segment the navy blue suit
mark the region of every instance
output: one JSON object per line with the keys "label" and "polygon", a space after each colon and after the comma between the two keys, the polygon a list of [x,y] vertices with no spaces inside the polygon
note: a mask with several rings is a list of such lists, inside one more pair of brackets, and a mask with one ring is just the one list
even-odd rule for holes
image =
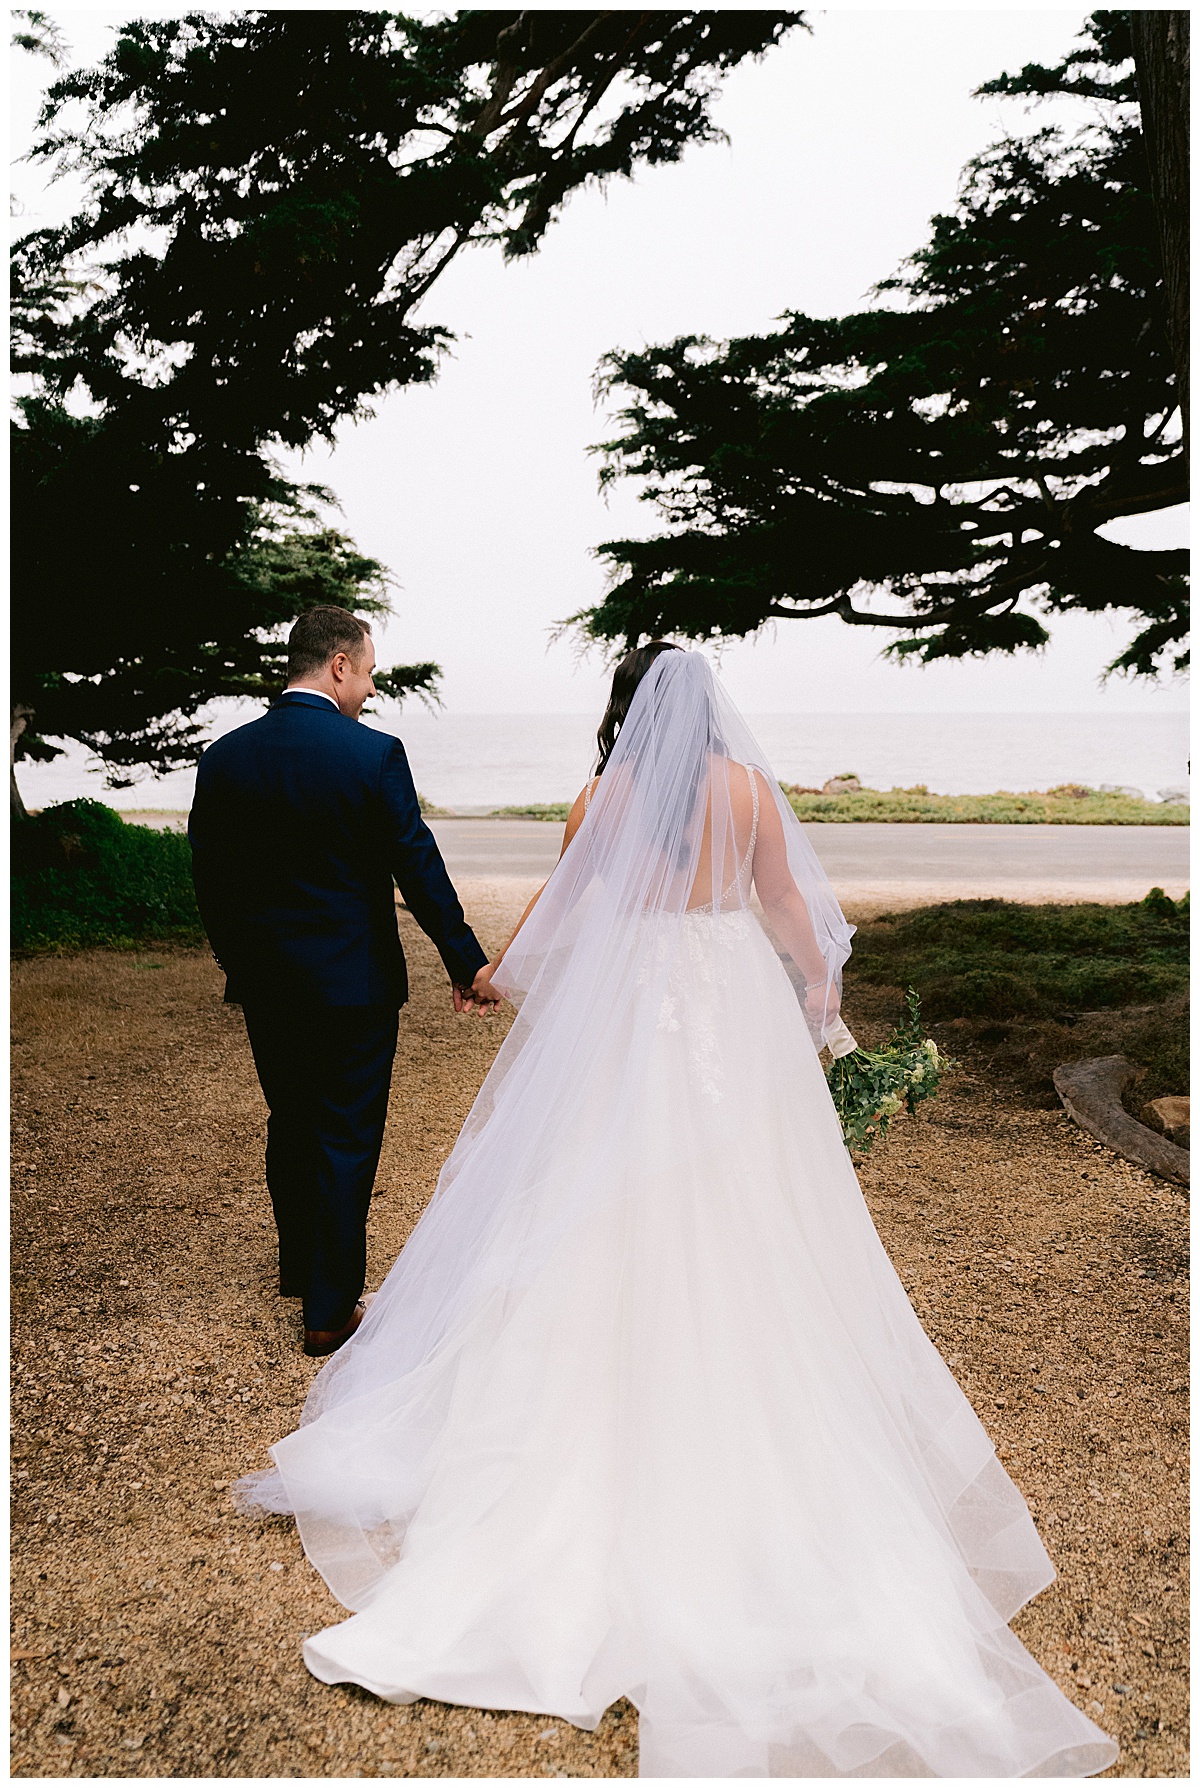
{"label": "navy blue suit", "polygon": [[281,1287],[302,1292],[306,1327],[333,1330],[348,1321],[364,1284],[366,1218],[383,1135],[399,1011],[408,994],[407,971],[396,923],[394,883],[398,883],[406,905],[437,947],[452,981],[468,986],[487,958],[468,925],[432,835],[423,820],[404,749],[397,738],[348,719],[318,693],[287,691],[264,716],[214,742],[201,759],[189,827],[198,904],[213,949],[227,976],[226,999],[242,1004],[259,1077],[269,1107],[267,1177],[279,1234]]}

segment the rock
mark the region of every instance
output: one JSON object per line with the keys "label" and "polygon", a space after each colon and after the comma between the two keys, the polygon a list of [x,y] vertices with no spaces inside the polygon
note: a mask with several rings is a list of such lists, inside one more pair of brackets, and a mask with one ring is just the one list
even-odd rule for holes
{"label": "rock", "polygon": [[1171,787],[1158,790],[1159,799],[1163,804],[1176,805],[1190,805],[1190,789],[1186,787]]}
{"label": "rock", "polygon": [[1186,1096],[1166,1096],[1150,1102],[1142,1110],[1141,1119],[1148,1127],[1166,1136],[1168,1140],[1185,1149],[1190,1147],[1190,1098]]}
{"label": "rock", "polygon": [[852,774],[848,774],[831,778],[825,782],[820,792],[827,796],[858,792],[862,792],[862,785],[858,777]]}
{"label": "rock", "polygon": [[1146,798],[1142,790],[1130,785],[1099,785],[1099,792],[1105,794],[1114,794],[1141,800]]}
{"label": "rock", "polygon": [[1139,1071],[1121,1055],[1086,1060],[1057,1067],[1053,1073],[1054,1086],[1069,1116],[1106,1146],[1127,1159],[1176,1184],[1190,1185],[1190,1153],[1131,1116],[1121,1103],[1122,1092]]}

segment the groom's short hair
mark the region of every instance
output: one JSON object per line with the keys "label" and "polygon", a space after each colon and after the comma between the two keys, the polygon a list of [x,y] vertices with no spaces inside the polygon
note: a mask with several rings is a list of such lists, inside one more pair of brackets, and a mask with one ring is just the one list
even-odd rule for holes
{"label": "groom's short hair", "polygon": [[323,605],[307,609],[296,621],[289,636],[287,674],[290,681],[322,671],[337,653],[345,652],[354,660],[360,656],[371,628],[349,611],[337,606]]}

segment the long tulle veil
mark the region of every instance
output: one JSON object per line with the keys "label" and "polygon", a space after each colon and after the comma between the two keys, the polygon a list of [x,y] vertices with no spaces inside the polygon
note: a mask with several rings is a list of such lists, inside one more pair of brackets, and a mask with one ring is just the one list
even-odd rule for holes
{"label": "long tulle veil", "polygon": [[641,962],[652,931],[659,955],[687,911],[744,907],[750,903],[753,867],[745,858],[745,814],[759,804],[755,842],[764,852],[770,838],[776,859],[772,907],[776,945],[798,988],[818,1046],[837,1010],[841,973],[852,934],[817,858],[749,728],[701,654],[671,651],[658,656],[640,683],[580,831],[501,965],[496,984],[513,1000],[533,998],[542,1028],[548,1012],[586,985],[604,989],[604,999],[620,1001],[627,965]]}

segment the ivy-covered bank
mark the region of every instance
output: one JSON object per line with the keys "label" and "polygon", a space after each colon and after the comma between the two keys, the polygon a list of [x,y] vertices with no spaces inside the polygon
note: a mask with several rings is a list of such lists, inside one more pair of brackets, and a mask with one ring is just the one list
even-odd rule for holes
{"label": "ivy-covered bank", "polygon": [[99,802],[84,799],[53,806],[14,825],[12,832],[11,946],[18,953],[97,946],[127,948],[150,942],[201,943],[204,936],[192,886],[190,848],[185,834],[125,823],[118,813]]}

